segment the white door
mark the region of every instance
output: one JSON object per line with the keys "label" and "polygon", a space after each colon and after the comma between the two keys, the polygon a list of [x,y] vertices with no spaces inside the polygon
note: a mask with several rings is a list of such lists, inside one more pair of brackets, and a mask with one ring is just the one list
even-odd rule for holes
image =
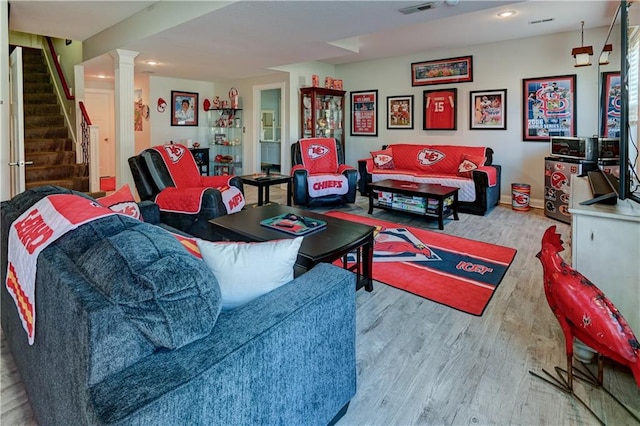
{"label": "white door", "polygon": [[283,142],[287,139],[287,125],[285,113],[285,106],[283,100],[283,96],[285,92],[285,87],[284,83],[274,83],[272,84],[253,86],[253,92],[254,144],[254,172],[261,172],[261,163],[265,161],[261,140],[262,132],[254,129],[262,129],[262,95],[264,91],[272,91],[276,93],[277,101],[275,105],[270,105],[264,108],[271,110],[275,109],[279,118],[274,124],[273,130],[274,140],[279,139],[280,141],[279,145],[278,160],[273,162],[280,165],[280,173],[288,174],[290,166],[289,157],[289,145]]}
{"label": "white door", "polygon": [[22,47],[16,47],[10,56],[10,70],[9,74],[10,86],[10,144],[9,155],[10,177],[10,197],[25,191],[25,167],[26,166],[24,150],[24,119],[23,96]]}
{"label": "white door", "polygon": [[86,89],[84,102],[90,119],[93,125],[99,126],[99,172],[100,176],[115,176],[115,140],[113,135],[115,131],[114,110],[114,93],[108,90]]}

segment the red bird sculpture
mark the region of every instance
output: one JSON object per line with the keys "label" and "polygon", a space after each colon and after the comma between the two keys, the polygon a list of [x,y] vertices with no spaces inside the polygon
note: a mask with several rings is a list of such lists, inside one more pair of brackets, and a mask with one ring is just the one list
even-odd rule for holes
{"label": "red bird sculpture", "polygon": [[[573,391],[573,336],[600,354],[630,368],[637,384],[640,389],[640,344],[626,321],[618,310],[596,285],[565,263],[559,253],[564,250],[562,241],[554,225],[547,229],[542,239],[542,250],[536,255],[542,263],[544,275],[544,289],[549,306],[559,322],[565,337],[568,383],[569,391]],[[602,382],[602,363],[599,363],[598,381]]]}

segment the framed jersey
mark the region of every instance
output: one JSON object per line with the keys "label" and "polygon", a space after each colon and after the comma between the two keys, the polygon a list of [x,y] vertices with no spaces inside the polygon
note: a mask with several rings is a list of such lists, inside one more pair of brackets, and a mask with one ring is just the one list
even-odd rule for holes
{"label": "framed jersey", "polygon": [[424,108],[423,127],[424,130],[457,130],[457,88],[450,89],[430,90],[423,91],[423,104]]}

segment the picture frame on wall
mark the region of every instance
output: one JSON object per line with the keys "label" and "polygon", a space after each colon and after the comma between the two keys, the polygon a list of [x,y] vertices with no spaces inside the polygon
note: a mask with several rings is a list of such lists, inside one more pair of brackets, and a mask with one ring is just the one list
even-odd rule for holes
{"label": "picture frame on wall", "polygon": [[523,132],[522,137],[524,141],[531,141],[548,142],[552,136],[575,136],[577,128],[576,103],[576,74],[568,75],[545,77],[523,79],[522,93],[523,103]]}
{"label": "picture frame on wall", "polygon": [[507,126],[507,89],[496,89],[498,90],[470,91],[470,130],[506,130]]}
{"label": "picture frame on wall", "polygon": [[171,126],[198,126],[198,93],[178,91],[171,91]]}
{"label": "picture frame on wall", "polygon": [[411,63],[411,76],[412,86],[434,85],[439,84],[469,82],[473,81],[473,56],[463,56],[459,57],[436,60],[417,62]]}
{"label": "picture frame on wall", "polygon": [[378,132],[378,121],[377,110],[378,90],[368,90],[364,91],[354,91],[350,93],[351,99],[351,136],[377,136]]}
{"label": "picture frame on wall", "polygon": [[387,129],[414,129],[414,110],[413,106],[414,100],[414,95],[408,95],[404,96],[387,96]]}
{"label": "picture frame on wall", "polygon": [[600,129],[600,135],[606,137],[613,138],[620,137],[621,92],[621,76],[620,72],[602,72],[602,83]]}
{"label": "picture frame on wall", "polygon": [[447,88],[449,89],[431,90],[427,90],[423,91],[423,130],[457,130],[457,88]]}

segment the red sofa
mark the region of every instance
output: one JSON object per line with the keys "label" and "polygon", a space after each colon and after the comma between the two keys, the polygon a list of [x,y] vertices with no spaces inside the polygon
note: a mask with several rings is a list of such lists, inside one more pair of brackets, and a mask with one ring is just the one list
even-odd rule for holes
{"label": "red sofa", "polygon": [[368,196],[367,183],[390,179],[422,183],[432,183],[459,188],[459,212],[484,215],[499,203],[500,193],[501,166],[493,163],[493,151],[490,147],[474,146],[403,144],[391,144],[378,151],[372,152],[370,158],[358,160],[360,179],[357,185],[362,196]]}

